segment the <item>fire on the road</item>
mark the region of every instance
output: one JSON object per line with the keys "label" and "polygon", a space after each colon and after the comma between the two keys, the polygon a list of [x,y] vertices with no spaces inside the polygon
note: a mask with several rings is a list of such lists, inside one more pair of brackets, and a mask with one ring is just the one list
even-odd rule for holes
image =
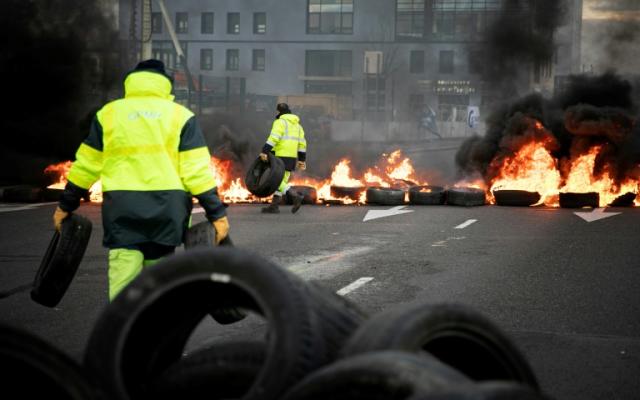
{"label": "fire on the road", "polygon": [[[319,202],[331,201],[346,204],[364,204],[366,195],[363,190],[359,199],[355,200],[348,197],[335,197],[331,192],[331,187],[336,186],[354,188],[363,188],[372,186],[387,187],[406,187],[416,185],[428,185],[427,180],[420,178],[417,174],[409,158],[403,156],[401,150],[397,150],[388,155],[383,154],[379,163],[373,167],[367,169],[360,178],[353,177],[349,159],[342,159],[334,167],[330,178],[322,179],[307,177],[299,177],[292,180],[290,185],[301,185],[314,187],[317,192],[317,197]],[[237,171],[231,160],[222,160],[211,157],[210,169],[216,180],[219,192],[224,201],[228,203],[247,203],[260,202],[261,200],[250,193],[244,185],[242,177],[237,176]],[[45,170],[46,174],[55,175],[56,182],[48,188],[63,189],[67,181],[67,176],[72,164],[71,160],[48,166]],[[92,202],[102,202],[101,184],[99,180],[90,188]]]}

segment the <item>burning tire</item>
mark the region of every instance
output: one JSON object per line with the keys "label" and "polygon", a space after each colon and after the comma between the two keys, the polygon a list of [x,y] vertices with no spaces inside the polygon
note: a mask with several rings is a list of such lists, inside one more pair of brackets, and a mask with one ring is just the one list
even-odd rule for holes
{"label": "burning tire", "polygon": [[448,190],[447,195],[447,204],[451,205],[462,206],[481,206],[485,204],[485,194],[484,190],[476,188],[470,187],[455,187]]}
{"label": "burning tire", "polygon": [[88,219],[76,214],[72,214],[62,222],[61,232],[56,231],[47,249],[36,274],[31,292],[31,297],[35,302],[48,307],[55,307],[63,297],[76,273],[87,247],[91,235],[92,225]]}
{"label": "burning tire", "polygon": [[493,193],[497,205],[503,206],[507,206],[526,207],[531,206],[538,203],[541,197],[538,192],[532,192],[521,190],[494,190]]}
{"label": "burning tire", "polygon": [[379,187],[368,187],[366,193],[366,201],[368,204],[389,205],[401,205],[405,203],[405,192],[399,189]]}
{"label": "burning tire", "polygon": [[69,357],[39,338],[27,332],[8,326],[0,325],[0,367],[2,371],[2,388],[7,398],[42,399],[46,398],[78,400],[101,399],[99,392],[91,383],[89,379],[77,364]]}
{"label": "burning tire", "polygon": [[356,187],[334,186],[330,186],[330,193],[332,197],[339,198],[347,198],[355,201],[359,200],[362,193],[365,189],[364,187]]}
{"label": "burning tire", "polygon": [[33,203],[41,201],[42,189],[26,186],[16,186],[14,187],[10,187],[4,188],[3,193],[3,200],[9,202],[20,202]]}
{"label": "burning tire", "polygon": [[339,399],[343,400],[372,399],[398,400],[422,398],[420,396],[432,393],[440,393],[452,387],[461,388],[470,388],[474,385],[468,378],[425,353],[417,354],[395,351],[381,351],[359,355],[339,361],[331,365],[314,372],[294,387],[284,396],[284,400],[306,400]]}
{"label": "burning tire", "polygon": [[446,193],[445,188],[438,186],[414,186],[409,189],[409,203],[416,205],[441,205],[445,203]]}
{"label": "burning tire", "polygon": [[137,399],[149,397],[148,385],[180,359],[187,340],[203,317],[220,304],[251,310],[263,316],[269,324],[264,364],[244,399],[278,399],[284,391],[311,371],[332,361],[343,343],[362,321],[318,296],[296,275],[254,255],[229,248],[197,249],[173,256],[144,271],[109,304],[98,320],[90,336],[85,357],[85,367],[103,380],[105,387],[111,388],[111,397]]}
{"label": "burning tire", "polygon": [[267,197],[274,193],[278,188],[284,176],[285,171],[284,162],[271,153],[268,153],[268,161],[264,162],[258,157],[251,165],[245,177],[245,184],[248,190],[257,197]]}
{"label": "burning tire", "polygon": [[624,194],[617,197],[610,205],[610,206],[615,207],[630,207],[634,206],[635,199],[637,195],[633,192],[629,192],[629,193]]}
{"label": "burning tire", "polygon": [[453,367],[475,381],[491,381],[496,380],[520,382],[534,389],[538,388],[537,380],[525,358],[499,328],[477,313],[465,307],[449,304],[434,305],[419,304],[393,309],[379,314],[366,321],[352,336],[343,349],[344,357],[379,350],[395,350],[415,352],[427,351],[443,362]]}
{"label": "burning tire", "polygon": [[569,192],[561,192],[559,195],[559,201],[560,207],[565,208],[575,208],[590,207],[597,208],[599,205],[599,194],[596,192],[583,193]]}
{"label": "burning tire", "polygon": [[303,200],[302,204],[316,204],[317,200],[317,192],[315,188],[310,186],[291,186],[289,190],[286,194],[286,205],[293,205],[293,198],[290,193],[291,190],[298,193],[303,196]]}
{"label": "burning tire", "polygon": [[181,359],[170,367],[151,385],[151,398],[160,399],[191,399],[212,397],[219,398],[229,398],[240,399],[246,393],[260,372],[265,360],[266,346],[263,342],[231,342],[229,343],[217,343],[210,347],[199,349]]}

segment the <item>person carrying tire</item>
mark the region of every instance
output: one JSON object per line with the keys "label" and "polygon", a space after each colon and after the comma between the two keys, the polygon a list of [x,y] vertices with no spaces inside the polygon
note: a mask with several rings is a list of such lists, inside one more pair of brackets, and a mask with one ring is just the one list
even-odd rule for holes
{"label": "person carrying tire", "polygon": [[192,196],[196,197],[216,231],[216,245],[228,235],[229,225],[224,205],[218,197],[215,179],[209,168],[210,155],[196,118],[190,110],[174,102],[171,93],[173,80],[165,71],[164,64],[157,60],[141,61],[124,79],[125,97],[111,102],[98,111],[92,122],[89,134],[77,151],[76,158],[68,174],[68,181],[53,217],[55,228],[59,230],[62,222],[70,213],[79,207],[80,200],[97,180],[101,178],[103,193],[102,216],[104,231],[103,245],[109,249],[109,295],[110,301],[147,266],[172,253],[182,242],[189,224],[192,205]]}
{"label": "person carrying tire", "polygon": [[303,128],[300,123],[299,117],[291,113],[289,106],[285,103],[280,103],[276,105],[278,113],[272,127],[271,132],[264,146],[260,155],[261,160],[266,162],[268,159],[268,151],[273,153],[284,162],[285,168],[285,173],[280,185],[272,198],[271,204],[261,210],[264,213],[279,213],[279,205],[284,195],[288,192],[292,197],[293,202],[292,213],[296,213],[302,204],[304,196],[290,189],[288,182],[292,173],[297,166],[300,170],[306,170],[306,151],[307,147]]}

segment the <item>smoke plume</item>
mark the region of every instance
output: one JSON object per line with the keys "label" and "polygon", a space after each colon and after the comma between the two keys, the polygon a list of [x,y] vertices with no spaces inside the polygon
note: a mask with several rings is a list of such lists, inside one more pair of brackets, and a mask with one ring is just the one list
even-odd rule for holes
{"label": "smoke plume", "polygon": [[[118,40],[110,21],[103,15],[98,0],[74,0],[60,1],[46,0],[8,0],[3,2],[3,10],[0,16],[0,38],[3,51],[0,55],[0,74],[4,80],[5,105],[0,127],[4,152],[18,158],[24,155],[24,164],[29,166],[28,160],[60,160],[73,158],[73,153],[87,133],[92,112],[103,102],[108,99],[108,90],[121,85],[119,70],[117,66]],[[1,180],[8,181],[30,180],[20,171],[3,164]],[[34,169],[42,166],[30,165]]]}

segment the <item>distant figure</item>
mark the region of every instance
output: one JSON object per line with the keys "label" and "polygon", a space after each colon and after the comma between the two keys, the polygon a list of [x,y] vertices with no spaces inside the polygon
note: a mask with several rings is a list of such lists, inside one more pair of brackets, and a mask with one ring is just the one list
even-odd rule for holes
{"label": "distant figure", "polygon": [[[306,170],[306,155],[307,145],[303,129],[299,122],[299,117],[291,113],[289,106],[285,103],[279,103],[277,106],[277,114],[272,126],[270,134],[260,154],[260,158],[264,161],[268,160],[267,152],[272,152],[285,163],[285,173],[282,181],[279,187],[273,196],[272,201],[270,205],[262,209],[262,213],[279,213],[279,205],[283,196],[291,189],[288,183],[292,171],[297,167],[302,170]],[[293,204],[292,213],[296,213],[299,209],[303,200],[303,196],[296,192],[290,191],[293,198]]]}
{"label": "distant figure", "polygon": [[436,136],[440,139],[442,139],[441,135],[438,133],[438,129],[436,121],[436,115],[432,108],[426,105],[423,109],[419,122],[419,126],[418,131],[424,135],[425,139],[428,139],[428,134],[429,132]]}
{"label": "distant figure", "polygon": [[77,151],[75,161],[68,175],[68,182],[53,217],[55,228],[59,230],[64,219],[79,206],[80,200],[97,180],[101,179],[103,190],[102,217],[104,232],[103,245],[109,249],[109,299],[113,298],[146,267],[174,251],[182,243],[189,223],[192,206],[192,196],[197,198],[216,232],[216,244],[228,235],[229,225],[224,206],[218,196],[215,179],[209,169],[210,155],[197,120],[191,111],[175,102],[171,94],[173,78],[165,73],[164,63],[155,59],[140,62],[126,77],[124,83],[125,94],[123,98],[108,103],[97,113],[91,125],[89,134]]}

